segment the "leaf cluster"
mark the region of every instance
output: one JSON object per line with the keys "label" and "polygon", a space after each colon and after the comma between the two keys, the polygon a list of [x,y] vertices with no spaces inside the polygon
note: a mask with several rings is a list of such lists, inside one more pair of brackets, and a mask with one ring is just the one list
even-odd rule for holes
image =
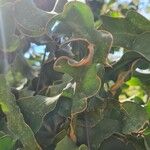
{"label": "leaf cluster", "polygon": [[[150,53],[149,49],[150,45],[150,21],[145,18],[140,14],[133,10],[128,11],[125,15],[115,17],[109,14],[94,16],[89,6],[86,4],[76,1],[66,3],[62,12],[59,12],[62,9],[60,4],[54,9],[47,9],[48,1],[28,0],[0,0],[0,101],[0,149],[5,150],[14,150],[18,149],[27,150],[92,150],[110,150],[114,149],[131,150],[150,150],[150,127],[149,123],[150,115],[150,71],[148,70],[150,65]],[[124,50],[120,59],[114,62],[109,57],[109,55],[121,49]],[[32,48],[34,42],[36,44],[36,48],[40,47],[40,55]],[[97,25],[96,19],[100,19],[101,24]],[[30,55],[27,59],[26,54]],[[54,11],[58,10],[59,14]],[[146,73],[143,72],[147,69]]]}

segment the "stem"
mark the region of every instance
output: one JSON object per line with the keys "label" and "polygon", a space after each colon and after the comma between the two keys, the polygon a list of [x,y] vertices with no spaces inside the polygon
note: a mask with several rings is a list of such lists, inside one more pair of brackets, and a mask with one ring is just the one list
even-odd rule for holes
{"label": "stem", "polygon": [[87,116],[86,111],[84,115],[85,117],[85,124],[86,132],[86,136],[87,142],[88,150],[91,150],[90,145],[89,131],[88,123],[87,120]]}
{"label": "stem", "polygon": [[53,12],[55,12],[55,10],[59,1],[60,0],[56,0],[54,7],[52,11]]}
{"label": "stem", "polygon": [[37,94],[39,89],[40,83],[42,76],[42,68],[43,68],[46,56],[46,47],[44,53],[43,58],[41,63],[41,67],[38,81],[35,93],[34,95],[36,95]]}

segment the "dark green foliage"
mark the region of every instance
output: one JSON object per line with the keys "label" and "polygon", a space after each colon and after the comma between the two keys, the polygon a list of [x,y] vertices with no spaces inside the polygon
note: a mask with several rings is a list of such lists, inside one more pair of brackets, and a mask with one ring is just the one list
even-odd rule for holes
{"label": "dark green foliage", "polygon": [[[131,10],[126,13],[121,13],[116,17],[112,17],[113,12],[107,13],[107,15],[100,15],[98,10],[103,8],[104,1],[87,1],[89,5],[76,1],[70,2],[63,6],[67,2],[62,0],[55,9],[57,15],[52,8],[54,5],[54,1],[24,0],[0,0],[0,99],[0,150],[11,150],[15,149],[32,150],[150,150],[150,127],[149,123],[150,115],[150,71],[143,73],[143,69],[149,69],[150,63],[150,21],[135,11]],[[118,61],[113,62],[109,59],[108,55],[119,51],[120,47],[124,50],[123,55]],[[45,51],[37,53],[32,46],[33,43],[40,45],[45,45]],[[110,1],[109,6],[115,1]],[[26,53],[29,57],[24,57]]]}

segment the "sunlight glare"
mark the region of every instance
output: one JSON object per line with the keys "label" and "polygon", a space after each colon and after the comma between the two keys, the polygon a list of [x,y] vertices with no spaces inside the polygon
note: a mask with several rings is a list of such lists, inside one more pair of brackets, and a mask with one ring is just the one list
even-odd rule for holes
{"label": "sunlight glare", "polygon": [[2,44],[2,49],[4,53],[4,59],[3,57],[4,63],[4,72],[6,72],[8,68],[8,61],[6,51],[6,40],[4,30],[4,25],[2,16],[2,12],[0,8],[0,36]]}

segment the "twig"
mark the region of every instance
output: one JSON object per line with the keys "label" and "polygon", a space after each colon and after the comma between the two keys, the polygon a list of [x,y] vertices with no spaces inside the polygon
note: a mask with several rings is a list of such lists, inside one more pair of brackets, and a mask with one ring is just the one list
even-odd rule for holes
{"label": "twig", "polygon": [[46,47],[44,53],[43,58],[41,64],[40,72],[38,81],[35,93],[34,95],[36,95],[39,89],[40,83],[42,76],[42,68],[43,68],[46,56]]}
{"label": "twig", "polygon": [[86,132],[86,136],[87,142],[88,150],[91,150],[90,145],[89,131],[89,127],[86,125],[88,124],[87,120],[87,116],[86,112],[84,113],[85,119],[85,124]]}

